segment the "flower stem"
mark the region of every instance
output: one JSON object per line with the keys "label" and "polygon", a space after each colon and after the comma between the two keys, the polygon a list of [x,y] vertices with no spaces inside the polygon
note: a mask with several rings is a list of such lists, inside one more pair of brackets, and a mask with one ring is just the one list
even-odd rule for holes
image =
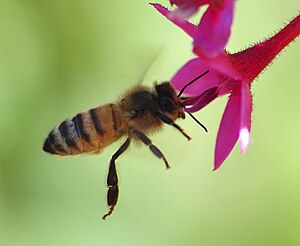
{"label": "flower stem", "polygon": [[249,83],[253,81],[266,66],[280,53],[283,49],[300,35],[300,15],[298,15],[277,33],[272,37],[245,50],[234,54],[230,57],[233,64],[236,69],[242,74],[244,79]]}

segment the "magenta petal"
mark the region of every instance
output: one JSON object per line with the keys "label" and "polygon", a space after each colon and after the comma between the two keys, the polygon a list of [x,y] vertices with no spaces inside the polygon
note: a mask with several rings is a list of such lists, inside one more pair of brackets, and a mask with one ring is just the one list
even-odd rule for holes
{"label": "magenta petal", "polygon": [[159,4],[151,3],[151,4],[157,11],[163,15],[172,22],[184,31],[191,37],[193,38],[194,35],[196,31],[197,27],[194,25],[185,20],[183,20],[175,15],[173,12],[167,9]]}
{"label": "magenta petal", "polygon": [[233,18],[234,5],[235,1],[233,0],[229,0],[224,3],[222,8],[216,8],[214,5],[210,5],[209,7],[202,17],[197,30],[194,37],[194,48],[198,51],[197,54],[201,53],[204,56],[210,57],[214,57],[222,53],[223,53],[225,46],[227,43],[230,35]]}
{"label": "magenta petal", "polygon": [[[176,5],[179,7],[188,6],[199,6],[209,3],[211,0],[170,0],[171,5],[175,4]],[[213,0],[214,1],[216,0]]]}
{"label": "magenta petal", "polygon": [[176,9],[173,13],[176,18],[178,18],[182,20],[188,19],[189,18],[195,14],[198,10],[199,7],[195,6],[187,6],[185,7],[180,7]]}
{"label": "magenta petal", "polygon": [[230,54],[224,53],[217,56],[213,58],[209,57],[201,56],[203,55],[198,53],[198,52],[199,51],[194,49],[193,52],[197,54],[202,61],[205,61],[206,66],[213,70],[217,71],[218,72],[235,80],[242,80],[241,75],[234,67],[232,63],[230,57],[231,59]]}
{"label": "magenta petal", "polygon": [[188,83],[195,78],[209,69],[209,73],[204,76],[205,77],[200,78],[198,82],[190,86],[185,90],[185,94],[194,95],[199,95],[206,91],[206,90],[210,88],[218,85],[219,81],[219,73],[215,72],[211,70],[210,69],[203,60],[199,58],[195,58],[186,63],[175,75],[171,80],[171,82],[178,91],[182,88]]}
{"label": "magenta petal", "polygon": [[187,19],[193,15],[197,12],[200,6],[207,4],[211,1],[209,0],[171,0],[170,2],[172,6],[174,4],[178,6],[178,7],[174,12],[175,15],[182,19]]}
{"label": "magenta petal", "polygon": [[245,153],[249,145],[250,141],[251,120],[252,106],[252,96],[250,90],[249,84],[244,81],[242,81],[241,90],[241,111],[240,130],[239,135],[240,145],[240,149],[242,153]]}
{"label": "magenta petal", "polygon": [[220,125],[218,133],[216,142],[215,155],[214,169],[218,169],[230,153],[239,137],[240,121],[240,115],[241,111],[240,110],[241,96],[240,91],[234,91],[231,95],[226,106]]}
{"label": "magenta petal", "polygon": [[206,58],[205,60],[207,65],[216,71],[217,71],[231,78],[236,80],[240,80],[241,78],[241,77],[240,73],[236,71],[236,70],[233,66],[229,58],[229,55],[225,53],[223,53],[216,57],[212,58]]}
{"label": "magenta petal", "polygon": [[[183,102],[184,105],[192,105],[191,103],[194,102],[193,105],[193,106],[189,108],[185,108],[185,111],[190,113],[195,112],[200,110],[217,98],[219,94],[218,89],[218,87],[212,87],[200,95],[194,98],[188,99]],[[197,99],[196,101],[194,100]]]}
{"label": "magenta petal", "polygon": [[[178,91],[185,85],[198,76],[209,69],[209,73],[204,76],[205,77],[200,78],[198,82],[188,87],[185,91],[186,94],[194,95],[196,96],[201,94],[208,89],[226,82],[226,80],[231,79],[240,80],[240,75],[232,66],[227,54],[221,55],[213,59],[197,58],[191,60],[184,65],[175,75],[171,80],[171,82]],[[230,93],[230,91],[226,91],[227,88],[223,88],[223,90],[221,94]]]}

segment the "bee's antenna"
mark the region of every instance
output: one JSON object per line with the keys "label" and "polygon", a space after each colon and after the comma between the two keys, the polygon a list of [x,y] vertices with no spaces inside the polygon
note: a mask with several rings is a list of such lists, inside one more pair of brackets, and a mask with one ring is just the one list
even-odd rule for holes
{"label": "bee's antenna", "polygon": [[194,116],[189,112],[188,113],[195,122],[196,120],[196,124],[197,123],[207,132],[208,132],[207,128]]}
{"label": "bee's antenna", "polygon": [[209,71],[208,69],[207,71],[198,76],[191,81],[182,88],[178,94],[178,97],[180,97],[186,88],[192,84],[200,78],[207,74]]}
{"label": "bee's antenna", "polygon": [[[196,121],[196,123],[200,125],[207,133],[208,131],[208,130],[197,118],[193,115],[191,114],[193,113],[187,112],[194,121]],[[185,105],[182,103],[179,104],[184,108],[185,108]]]}

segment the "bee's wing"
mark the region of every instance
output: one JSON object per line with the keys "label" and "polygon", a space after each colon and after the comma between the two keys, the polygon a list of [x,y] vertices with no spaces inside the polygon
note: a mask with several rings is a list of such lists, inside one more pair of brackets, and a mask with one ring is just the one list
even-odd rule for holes
{"label": "bee's wing", "polygon": [[138,84],[146,83],[153,82],[153,78],[151,78],[151,74],[157,69],[158,64],[160,64],[159,60],[160,61],[163,54],[163,48],[161,48],[156,52],[152,53],[152,54],[142,58],[143,61],[147,61],[147,63],[144,63],[144,69],[141,69],[141,73],[138,80]]}

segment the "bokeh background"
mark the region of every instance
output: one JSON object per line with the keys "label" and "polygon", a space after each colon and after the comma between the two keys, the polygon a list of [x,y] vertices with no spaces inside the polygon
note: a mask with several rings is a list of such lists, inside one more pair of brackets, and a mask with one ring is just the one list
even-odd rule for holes
{"label": "bokeh background", "polygon": [[[141,81],[150,86],[155,80],[162,81],[170,79],[180,66],[193,56],[191,52],[191,40],[181,31],[156,12],[145,0],[111,1],[89,0],[44,0],[0,0],[0,101],[1,109],[0,132],[0,245],[46,245],[250,245],[300,245],[300,158],[299,154],[300,124],[299,106],[300,76],[299,62],[300,50],[299,40],[291,44],[269,68],[259,78],[253,86],[254,100],[252,143],[246,155],[240,155],[238,145],[221,168],[213,173],[213,157],[215,140],[220,120],[226,101],[225,97],[217,100],[196,115],[209,129],[208,135],[190,119],[179,123],[194,139],[189,143],[174,129],[167,127],[159,134],[152,136],[152,140],[165,154],[171,165],[171,170],[167,172],[163,163],[155,158],[146,147],[137,148],[133,146],[118,161],[120,184],[120,197],[115,213],[106,222],[100,219],[106,212],[106,178],[109,159],[121,143],[112,144],[100,155],[86,155],[63,158],[46,154],[42,150],[43,141],[51,128],[66,118],[100,104],[116,100],[119,93]],[[281,1],[240,0],[237,5],[232,34],[228,47],[230,51],[240,50],[272,34],[300,11],[299,0]]]}

